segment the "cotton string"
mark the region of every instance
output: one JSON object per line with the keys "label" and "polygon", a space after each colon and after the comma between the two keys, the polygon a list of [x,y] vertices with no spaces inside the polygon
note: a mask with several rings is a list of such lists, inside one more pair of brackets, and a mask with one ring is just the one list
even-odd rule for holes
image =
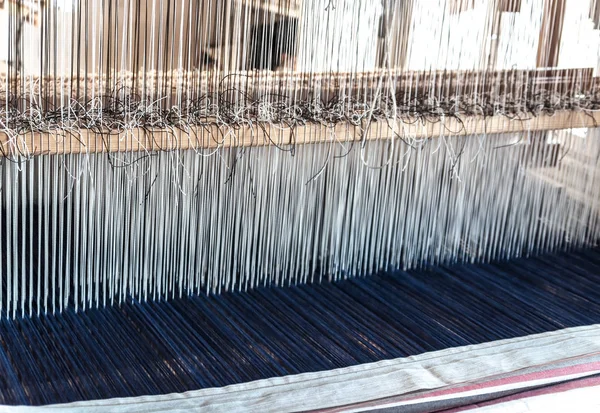
{"label": "cotton string", "polygon": [[[192,295],[338,280],[382,271],[468,262],[486,262],[595,245],[600,237],[600,146],[597,128],[572,129],[572,121],[589,118],[593,127],[600,105],[597,69],[600,48],[594,2],[554,0],[308,1],[253,0],[19,1],[0,1],[0,25],[7,35],[0,39],[0,315],[9,318],[100,308],[133,300],[144,302]],[[531,131],[528,125],[541,117],[552,120],[567,113],[566,121],[549,131]],[[485,118],[499,119],[494,130],[463,136],[463,131]],[[501,133],[505,124],[522,124],[518,133]],[[431,125],[441,125],[436,136],[428,136]],[[301,129],[304,144],[295,144]],[[357,138],[346,140],[350,129]],[[446,127],[452,119],[457,129]]]}

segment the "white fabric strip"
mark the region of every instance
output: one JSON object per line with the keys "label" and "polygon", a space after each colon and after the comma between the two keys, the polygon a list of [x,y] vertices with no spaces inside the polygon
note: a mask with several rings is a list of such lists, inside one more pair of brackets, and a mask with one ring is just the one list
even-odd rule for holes
{"label": "white fabric strip", "polygon": [[549,394],[522,399],[476,409],[467,411],[470,413],[560,413],[567,412],[590,413],[597,413],[600,409],[600,386],[590,387],[570,390],[562,393]]}
{"label": "white fabric strip", "polygon": [[188,412],[192,411],[213,412],[238,412],[249,411],[272,412],[289,412],[313,410],[347,405],[391,397],[427,389],[439,389],[536,366],[563,361],[569,358],[600,353],[600,325],[592,325],[518,338],[443,350],[414,356],[315,373],[309,373],[262,380],[219,388],[214,388],[169,395],[111,399],[40,407],[0,407],[0,412],[21,413],[35,413],[46,410],[57,412],[129,413],[138,412]]}
{"label": "white fabric strip", "polygon": [[528,389],[541,385],[545,385],[563,383],[570,380],[592,376],[600,374],[600,368],[596,368],[600,362],[600,354],[593,354],[580,357],[574,357],[561,361],[535,366],[504,374],[483,378],[483,379],[446,387],[442,389],[423,390],[390,398],[374,400],[364,403],[317,410],[320,413],[347,413],[355,411],[374,411],[384,413],[391,413],[395,407],[388,408],[388,406],[404,406],[414,401],[418,401],[421,405],[427,403],[432,398],[441,393],[447,397],[441,400],[445,403],[457,398],[464,399],[463,395],[473,391],[470,395],[474,397],[489,396],[493,398],[504,391],[510,392]]}
{"label": "white fabric strip", "polygon": [[521,382],[504,385],[482,388],[480,389],[454,393],[440,396],[427,397],[411,400],[399,402],[382,404],[375,407],[342,408],[337,412],[352,413],[366,412],[375,410],[380,411],[391,408],[436,402],[440,401],[465,398],[488,394],[499,394],[506,391],[530,388],[537,386],[543,386],[551,384],[560,383],[571,380],[579,379],[595,375],[600,374],[600,371],[596,370],[583,373],[552,377],[545,379],[534,380],[526,382]]}

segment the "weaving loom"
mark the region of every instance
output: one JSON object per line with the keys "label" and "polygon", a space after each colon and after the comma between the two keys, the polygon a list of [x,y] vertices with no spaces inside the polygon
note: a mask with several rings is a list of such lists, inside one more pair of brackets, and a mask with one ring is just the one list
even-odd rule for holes
{"label": "weaving loom", "polygon": [[168,411],[351,412],[565,411],[598,411],[600,401],[600,0],[0,0],[0,412],[133,412]]}

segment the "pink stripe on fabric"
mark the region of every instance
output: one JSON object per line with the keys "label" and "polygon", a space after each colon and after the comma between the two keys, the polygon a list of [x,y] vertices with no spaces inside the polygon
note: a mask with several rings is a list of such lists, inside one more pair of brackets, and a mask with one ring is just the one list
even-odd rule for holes
{"label": "pink stripe on fabric", "polygon": [[[537,380],[549,379],[597,371],[600,371],[600,361],[595,362],[585,362],[578,364],[535,372],[521,374],[517,374],[497,379],[492,379],[476,383],[455,386],[448,389],[436,389],[431,391],[420,393],[412,397],[404,395],[383,400],[376,400],[347,406],[319,410],[319,412],[328,413],[334,413],[340,411],[344,411],[350,408],[365,408],[382,406],[396,403],[415,401],[432,397],[449,396],[460,397],[460,394],[471,391],[490,389],[499,386],[515,385]],[[590,355],[584,358],[589,359]]]}
{"label": "pink stripe on fabric", "polygon": [[[475,390],[479,390],[491,387],[501,386],[520,383],[537,380],[555,378],[577,374],[596,371],[600,371],[600,361],[598,362],[588,363],[553,369],[538,372],[528,373],[521,375],[517,375],[499,379],[448,389],[437,390],[427,393],[426,397],[432,397],[455,394]],[[414,400],[425,397],[424,395],[412,398],[408,398],[404,400]]]}
{"label": "pink stripe on fabric", "polygon": [[564,392],[582,388],[598,386],[600,385],[600,377],[593,377],[589,378],[584,378],[566,383],[560,383],[539,389],[527,391],[509,396],[504,397],[490,401],[477,403],[470,405],[438,412],[439,413],[455,413],[464,412],[488,406],[497,405],[523,399],[539,396]]}

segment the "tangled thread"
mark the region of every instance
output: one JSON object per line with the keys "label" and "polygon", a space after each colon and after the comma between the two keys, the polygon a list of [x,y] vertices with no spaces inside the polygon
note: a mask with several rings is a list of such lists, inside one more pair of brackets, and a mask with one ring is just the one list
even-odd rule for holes
{"label": "tangled thread", "polygon": [[[326,91],[317,88],[300,98],[282,88],[261,93],[227,81],[230,75],[218,81],[216,90],[193,98],[187,98],[184,93],[177,97],[167,94],[156,97],[150,93],[142,95],[129,85],[117,85],[108,91],[88,99],[77,97],[41,98],[42,94],[20,93],[0,83],[0,100],[6,104],[0,106],[0,132],[6,133],[10,154],[6,145],[0,145],[0,156],[28,156],[17,143],[21,137],[32,133],[70,135],[76,139],[84,129],[102,136],[105,145],[109,148],[111,139],[119,139],[121,135],[137,128],[151,134],[155,131],[176,131],[188,135],[204,131],[210,135],[211,147],[218,147],[224,143],[226,136],[243,127],[252,127],[262,130],[269,144],[278,146],[269,135],[269,126],[292,131],[297,127],[309,124],[317,124],[332,128],[342,123],[365,129],[371,123],[397,119],[406,124],[438,123],[448,118],[455,118],[462,129],[466,119],[473,116],[486,117],[502,115],[511,120],[525,121],[540,115],[549,115],[564,110],[587,113],[600,110],[600,91],[595,88],[589,92],[561,93],[545,89],[521,92],[518,96],[512,92],[498,93],[484,92],[442,97],[422,90],[412,91],[412,96],[403,88],[379,88],[374,98],[358,98],[359,94],[342,90]],[[174,148],[162,148],[158,145],[157,150],[171,150]],[[215,130],[219,130],[219,136],[213,136]]]}

